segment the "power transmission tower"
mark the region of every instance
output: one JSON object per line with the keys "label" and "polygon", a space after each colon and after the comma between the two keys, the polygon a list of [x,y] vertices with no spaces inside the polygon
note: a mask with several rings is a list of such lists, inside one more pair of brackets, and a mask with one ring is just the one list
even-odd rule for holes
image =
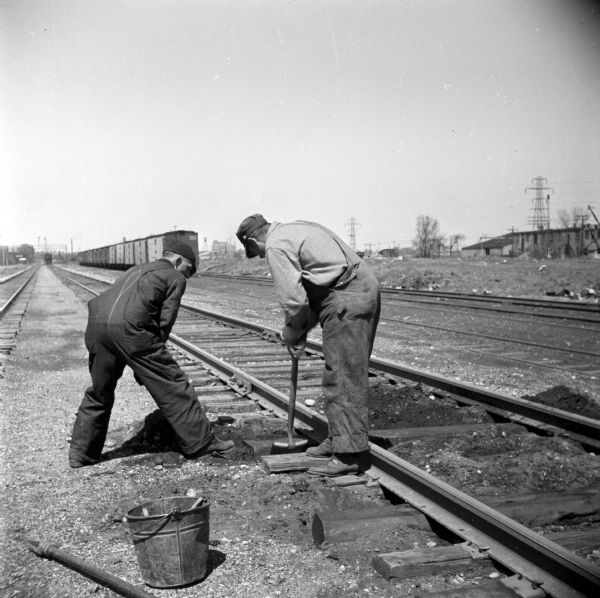
{"label": "power transmission tower", "polygon": [[350,246],[355,252],[356,248],[356,227],[359,226],[358,221],[352,216],[346,224],[350,229],[349,236],[350,242]]}
{"label": "power transmission tower", "polygon": [[539,176],[532,179],[533,187],[525,188],[525,194],[529,190],[535,190],[536,194],[532,200],[533,208],[532,206],[533,215],[527,220],[532,224],[534,229],[539,230],[550,229],[550,195],[548,194],[544,198],[544,191],[555,191],[551,188],[543,186],[548,181],[544,178]]}

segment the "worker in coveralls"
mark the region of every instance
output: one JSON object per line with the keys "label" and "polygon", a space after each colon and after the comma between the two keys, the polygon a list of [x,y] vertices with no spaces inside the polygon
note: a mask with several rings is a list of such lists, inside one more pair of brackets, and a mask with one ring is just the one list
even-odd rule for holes
{"label": "worker in coveralls", "polygon": [[178,241],[170,241],[165,247],[162,258],[151,263],[134,266],[118,278],[113,286],[89,302],[89,317],[85,335],[92,385],[86,390],[75,420],[69,451],[69,465],[74,468],[99,463],[106,437],[117,383],[127,365],[131,368],[137,381],[148,390],[178,438],[181,452],[188,458],[194,458],[210,453],[222,453],[233,448],[234,442],[217,439],[187,377],[170,354],[165,345],[176,319],[187,280],[196,270],[196,257],[191,245]]}
{"label": "worker in coveralls", "polygon": [[285,321],[281,336],[287,346],[298,353],[303,349],[308,331],[319,322],[322,329],[322,343],[325,365],[322,381],[325,398],[324,406],[329,428],[328,437],[320,445],[307,449],[307,456],[323,458],[323,465],[308,469],[309,474],[333,477],[364,472],[369,466],[368,431],[368,366],[380,313],[381,301],[378,281],[363,260],[331,231],[316,223],[301,221],[287,223],[267,222],[261,214],[255,214],[243,220],[235,234],[245,248],[247,257],[266,257],[272,276],[276,293],[285,315]]}

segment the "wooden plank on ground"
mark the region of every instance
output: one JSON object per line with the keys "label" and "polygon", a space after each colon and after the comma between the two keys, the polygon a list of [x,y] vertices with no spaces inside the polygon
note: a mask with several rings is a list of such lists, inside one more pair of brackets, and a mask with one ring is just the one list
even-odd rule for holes
{"label": "wooden plank on ground", "polygon": [[578,489],[555,492],[546,492],[522,494],[522,495],[478,497],[480,501],[525,525],[530,526],[547,525],[565,519],[573,520],[579,518],[585,518],[592,521],[600,521],[600,492],[595,489]]}
{"label": "wooden plank on ground", "polygon": [[208,411],[215,411],[220,412],[233,411],[237,413],[245,411],[251,412],[253,411],[257,411],[258,407],[253,403],[246,401],[216,402],[209,399],[205,401],[201,400],[203,407]]}
{"label": "wooden plank on ground", "polygon": [[391,530],[410,529],[431,529],[426,517],[416,509],[409,505],[384,505],[368,508],[351,508],[342,510],[332,509],[316,509],[313,514],[312,523],[312,534],[313,540],[316,545],[347,542],[368,536],[379,537],[383,534],[388,534]]}
{"label": "wooden plank on ground", "polygon": [[462,586],[436,591],[426,593],[420,592],[421,598],[545,598],[545,593],[538,589],[534,593],[520,594],[507,587],[499,581],[487,581],[478,585]]}
{"label": "wooden plank on ground", "polygon": [[324,464],[324,459],[307,457],[305,452],[298,453],[275,455],[266,455],[261,457],[261,461],[263,465],[268,473],[278,473],[298,471],[304,471],[312,467]]}
{"label": "wooden plank on ground", "polygon": [[554,542],[572,551],[577,551],[586,554],[590,553],[595,550],[600,550],[600,528],[590,528],[585,529],[566,530],[543,534],[548,538]]}
{"label": "wooden plank on ground", "polygon": [[368,478],[364,475],[354,475],[350,474],[331,478],[327,480],[327,486],[343,487],[366,484],[368,483]]}
{"label": "wooden plank on ground", "polygon": [[387,579],[394,578],[406,578],[459,572],[468,567],[472,568],[475,563],[489,564],[486,553],[478,553],[468,547],[465,542],[460,544],[420,549],[412,549],[400,552],[381,554],[374,557],[371,564],[378,573]]}
{"label": "wooden plank on ground", "polygon": [[377,444],[385,448],[389,447],[404,441],[440,436],[459,434],[471,434],[493,428],[507,434],[518,434],[528,432],[524,426],[513,423],[473,423],[471,424],[463,424],[444,426],[423,427],[411,428],[379,429],[369,430],[369,438]]}

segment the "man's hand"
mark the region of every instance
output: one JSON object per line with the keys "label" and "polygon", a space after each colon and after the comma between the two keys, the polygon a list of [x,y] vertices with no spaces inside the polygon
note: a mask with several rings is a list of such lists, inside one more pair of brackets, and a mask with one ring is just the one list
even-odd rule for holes
{"label": "man's hand", "polygon": [[305,348],[306,342],[306,334],[299,338],[297,336],[291,329],[288,325],[282,329],[280,334],[283,341],[292,355],[297,358],[303,353]]}

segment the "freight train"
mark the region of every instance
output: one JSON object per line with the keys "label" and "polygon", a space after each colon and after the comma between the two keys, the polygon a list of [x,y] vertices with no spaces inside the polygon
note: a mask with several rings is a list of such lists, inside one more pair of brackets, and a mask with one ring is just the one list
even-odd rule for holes
{"label": "freight train", "polygon": [[164,249],[170,240],[184,241],[192,247],[196,255],[198,254],[198,233],[193,231],[177,230],[157,235],[153,235],[128,241],[126,240],[115,244],[79,252],[79,265],[124,270],[134,265],[155,261],[161,257]]}

